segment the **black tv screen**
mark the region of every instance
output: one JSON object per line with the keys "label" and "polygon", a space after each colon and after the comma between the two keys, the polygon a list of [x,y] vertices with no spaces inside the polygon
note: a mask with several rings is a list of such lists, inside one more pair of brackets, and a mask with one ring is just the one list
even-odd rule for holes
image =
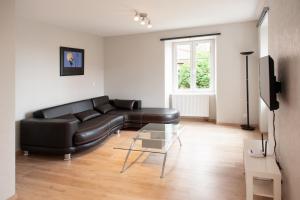
{"label": "black tv screen", "polygon": [[274,74],[274,62],[270,55],[265,57],[260,58],[259,76],[260,96],[271,111],[279,108],[279,104],[276,98],[276,93],[279,92],[280,88],[278,83],[276,82],[276,78]]}

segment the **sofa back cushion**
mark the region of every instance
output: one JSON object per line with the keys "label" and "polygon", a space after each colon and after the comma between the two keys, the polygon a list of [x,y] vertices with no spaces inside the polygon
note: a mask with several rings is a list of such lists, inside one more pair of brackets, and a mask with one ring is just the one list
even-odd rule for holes
{"label": "sofa back cushion", "polygon": [[108,112],[117,109],[115,107],[108,103],[109,104],[100,105],[96,106],[95,109],[104,114]]}
{"label": "sofa back cushion", "polygon": [[96,107],[110,103],[109,102],[109,97],[107,96],[100,96],[102,97],[93,98],[92,100],[94,108],[95,107]]}
{"label": "sofa back cushion", "polygon": [[88,110],[86,111],[85,111],[75,114],[78,119],[83,122],[97,117],[101,115],[100,113],[94,110]]}
{"label": "sofa back cushion", "polygon": [[118,99],[114,100],[114,106],[120,109],[131,110],[135,109],[134,108],[134,106],[135,100],[121,100]]}
{"label": "sofa back cushion", "polygon": [[87,110],[91,110],[93,109],[93,105],[92,100],[88,99],[90,100],[86,100],[75,102],[62,105],[41,110],[37,111],[33,113],[33,117],[40,118],[45,118],[47,119],[52,118],[56,118],[60,116],[82,112]]}

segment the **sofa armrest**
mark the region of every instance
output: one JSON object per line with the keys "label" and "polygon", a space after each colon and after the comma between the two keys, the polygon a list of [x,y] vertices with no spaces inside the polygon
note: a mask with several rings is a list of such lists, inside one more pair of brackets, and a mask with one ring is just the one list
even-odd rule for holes
{"label": "sofa armrest", "polygon": [[135,102],[133,108],[136,109],[140,110],[142,107],[142,101],[140,100],[135,100]]}
{"label": "sofa armrest", "polygon": [[78,122],[71,119],[44,119],[32,118],[30,119],[26,119],[21,121],[20,126],[20,135],[21,145],[31,146],[35,146],[55,148],[65,148],[73,146],[73,134],[77,131],[78,127]]}

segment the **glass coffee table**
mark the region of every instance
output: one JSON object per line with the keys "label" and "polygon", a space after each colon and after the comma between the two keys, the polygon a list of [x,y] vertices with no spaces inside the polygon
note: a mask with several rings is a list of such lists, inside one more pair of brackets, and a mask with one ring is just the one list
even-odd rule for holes
{"label": "glass coffee table", "polygon": [[128,150],[121,172],[122,174],[126,169],[127,161],[132,151],[137,151],[142,152],[136,160],[145,152],[153,153],[164,154],[164,159],[162,164],[161,175],[160,177],[163,178],[164,176],[164,170],[168,152],[171,147],[175,141],[178,141],[181,148],[182,144],[180,138],[180,134],[182,133],[183,127],[181,124],[165,124],[149,123],[138,131],[136,135],[130,139],[114,147],[114,149]]}

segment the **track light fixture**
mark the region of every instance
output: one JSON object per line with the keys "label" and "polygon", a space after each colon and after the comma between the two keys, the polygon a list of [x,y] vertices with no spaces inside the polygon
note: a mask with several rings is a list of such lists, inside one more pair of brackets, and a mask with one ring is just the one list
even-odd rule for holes
{"label": "track light fixture", "polygon": [[145,25],[147,24],[147,28],[152,28],[152,25],[147,13],[140,13],[137,11],[135,11],[135,14],[133,19],[135,20],[133,21],[140,22],[140,24],[144,26]]}

